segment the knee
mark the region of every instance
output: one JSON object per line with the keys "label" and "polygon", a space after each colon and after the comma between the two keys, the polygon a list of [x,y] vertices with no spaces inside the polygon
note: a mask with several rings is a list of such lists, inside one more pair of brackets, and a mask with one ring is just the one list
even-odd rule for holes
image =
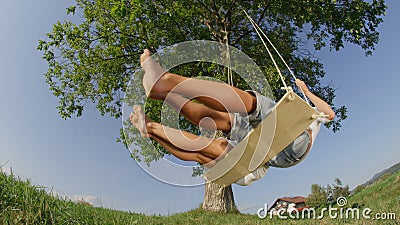
{"label": "knee", "polygon": [[218,146],[222,152],[226,150],[229,144],[227,140],[223,138],[219,138],[221,139],[217,139],[218,145]]}
{"label": "knee", "polygon": [[232,115],[228,113],[223,113],[223,114],[219,119],[219,121],[220,127],[218,128],[226,133],[229,133],[232,127],[233,119],[234,119]]}
{"label": "knee", "polygon": [[257,99],[254,93],[251,93],[250,100],[251,98],[251,103],[248,107],[250,108],[247,108],[248,115],[249,114],[250,114],[254,112],[256,110],[257,106]]}
{"label": "knee", "polygon": [[233,117],[231,117],[229,113],[224,112],[214,111],[209,110],[201,112],[203,111],[198,112],[194,111],[192,115],[198,115],[199,117],[199,126],[212,130],[221,130],[227,133],[231,130],[232,123]]}
{"label": "knee", "polygon": [[221,138],[216,140],[216,144],[215,148],[217,151],[215,153],[215,159],[219,158],[220,159],[224,158],[227,153],[229,152],[232,147],[226,139]]}

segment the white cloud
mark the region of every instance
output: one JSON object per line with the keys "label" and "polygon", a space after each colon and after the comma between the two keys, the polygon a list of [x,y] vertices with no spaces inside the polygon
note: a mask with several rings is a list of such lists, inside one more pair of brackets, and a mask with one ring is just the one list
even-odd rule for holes
{"label": "white cloud", "polygon": [[71,196],[67,194],[63,194],[59,192],[52,190],[48,193],[51,195],[58,198],[65,200],[69,200],[75,202],[85,202],[90,204],[91,206],[96,207],[102,207],[101,200],[97,197],[93,196],[79,195],[75,195]]}
{"label": "white cloud", "polygon": [[86,202],[90,204],[95,207],[99,207],[101,206],[101,202],[100,199],[94,196],[75,195],[74,195],[71,199],[76,202]]}
{"label": "white cloud", "polygon": [[0,170],[7,175],[11,175],[12,171],[12,168],[10,167],[0,167]]}
{"label": "white cloud", "polygon": [[260,206],[256,205],[247,205],[239,206],[238,204],[237,208],[238,206],[238,210],[242,213],[249,214],[254,214],[256,212],[258,208],[256,208]]}
{"label": "white cloud", "polygon": [[[90,204],[91,206],[96,207],[100,207],[102,206],[101,201],[98,197],[93,196],[79,195],[73,195],[72,197],[66,194],[63,194],[58,192],[54,190],[49,190],[46,188],[45,188],[47,191],[49,195],[60,198],[61,199],[70,200],[76,202],[86,202]],[[0,171],[7,175],[12,175],[10,174],[14,172],[13,171],[12,167],[0,166]]]}

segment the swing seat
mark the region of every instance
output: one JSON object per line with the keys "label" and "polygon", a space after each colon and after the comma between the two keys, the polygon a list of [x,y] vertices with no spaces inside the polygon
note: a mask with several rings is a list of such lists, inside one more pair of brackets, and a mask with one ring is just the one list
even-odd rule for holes
{"label": "swing seat", "polygon": [[271,159],[278,154],[287,146],[297,138],[301,133],[305,131],[308,127],[316,118],[322,115],[290,89],[275,106],[269,115],[236,146],[211,168],[206,171],[203,176],[207,182],[212,182],[224,186],[230,185],[258,168],[266,163]]}

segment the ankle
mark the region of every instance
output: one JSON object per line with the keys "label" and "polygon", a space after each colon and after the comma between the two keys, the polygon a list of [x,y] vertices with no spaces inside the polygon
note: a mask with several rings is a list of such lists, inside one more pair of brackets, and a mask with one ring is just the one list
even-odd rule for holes
{"label": "ankle", "polygon": [[181,76],[168,72],[166,72],[162,77],[163,83],[167,85],[170,89],[171,90],[176,87],[176,86],[184,81],[189,78]]}
{"label": "ankle", "polygon": [[157,129],[157,127],[161,124],[151,121],[150,122],[146,122],[146,127],[147,133],[151,134],[155,133],[153,131]]}

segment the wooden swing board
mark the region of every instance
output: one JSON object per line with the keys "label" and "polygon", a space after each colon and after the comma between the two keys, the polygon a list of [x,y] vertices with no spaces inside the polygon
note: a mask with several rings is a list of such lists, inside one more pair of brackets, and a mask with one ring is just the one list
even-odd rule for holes
{"label": "wooden swing board", "polygon": [[287,146],[297,138],[301,133],[305,131],[314,120],[313,116],[320,114],[294,92],[287,92],[284,96],[276,105],[268,116],[252,131],[220,161],[206,172],[203,176],[207,182],[213,182],[223,186],[228,186],[255,170],[278,154]]}

